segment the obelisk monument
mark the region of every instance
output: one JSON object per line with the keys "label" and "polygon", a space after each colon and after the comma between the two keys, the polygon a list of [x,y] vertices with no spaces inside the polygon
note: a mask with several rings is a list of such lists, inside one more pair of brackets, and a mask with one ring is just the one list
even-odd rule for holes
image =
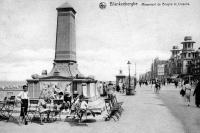
{"label": "obelisk monument", "polygon": [[64,3],[64,4],[57,8],[57,23],[56,38],[55,57],[54,62],[54,66],[50,73],[49,72],[49,76],[57,75],[67,77],[83,77],[83,75],[78,71],[76,57],[76,37],[75,30],[76,32],[75,25],[75,16],[76,12],[73,7],[68,4],[69,3]]}

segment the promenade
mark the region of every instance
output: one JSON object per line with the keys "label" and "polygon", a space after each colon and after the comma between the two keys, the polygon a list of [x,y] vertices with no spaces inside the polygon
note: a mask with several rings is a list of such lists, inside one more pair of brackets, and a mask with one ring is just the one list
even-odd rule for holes
{"label": "promenade", "polygon": [[93,117],[89,117],[90,120],[80,124],[75,123],[64,120],[65,116],[63,114],[61,121],[57,121],[53,123],[45,123],[44,125],[40,125],[37,123],[30,123],[27,125],[19,125],[15,123],[11,122],[0,121],[0,133],[21,133],[25,132],[32,133],[37,133],[46,132],[51,133],[55,132],[64,133],[64,132],[71,133],[94,133],[92,132],[99,133],[114,133],[112,132],[119,133],[157,133],[185,133],[184,128],[182,125],[181,121],[174,117],[171,112],[168,108],[159,97],[160,94],[154,94],[153,89],[150,85],[148,86],[137,87],[136,91],[136,95],[132,96],[127,96],[123,94],[117,94],[118,101],[123,101],[124,103],[123,105],[124,111],[119,121],[115,122],[114,120],[108,121],[104,121],[103,117],[105,114],[104,112],[102,116]]}

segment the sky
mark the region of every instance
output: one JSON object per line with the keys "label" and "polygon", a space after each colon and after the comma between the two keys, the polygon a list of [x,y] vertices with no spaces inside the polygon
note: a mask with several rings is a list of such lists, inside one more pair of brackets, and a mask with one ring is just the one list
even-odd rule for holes
{"label": "sky", "polygon": [[[150,70],[150,66],[154,58],[166,59],[170,59],[170,51],[173,45],[177,45],[181,48],[181,44],[185,36],[191,36],[196,43],[194,48],[197,49],[200,45],[200,1],[198,0],[52,0],[1,0],[0,3],[0,76],[0,80],[23,80],[30,79],[32,74],[41,74],[42,70],[51,71],[55,54],[56,27],[57,23],[57,13],[56,8],[66,2],[73,6],[77,12],[76,17],[76,43],[78,67],[81,73],[87,76],[94,75],[97,80],[114,80],[120,69],[121,69],[126,76],[128,73],[128,68],[127,61],[131,60],[131,75],[135,74],[135,63],[137,76]],[[140,6],[110,6],[109,2],[123,2],[154,3],[189,2],[190,6]],[[107,4],[106,9],[99,9],[99,3],[103,1]]]}

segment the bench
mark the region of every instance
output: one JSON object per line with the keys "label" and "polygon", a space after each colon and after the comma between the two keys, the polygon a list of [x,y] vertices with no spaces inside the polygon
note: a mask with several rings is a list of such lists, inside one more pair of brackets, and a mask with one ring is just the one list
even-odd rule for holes
{"label": "bench", "polygon": [[108,115],[107,116],[105,119],[107,121],[111,119],[111,118],[115,120],[116,121],[115,117],[116,117],[118,121],[123,111],[124,110],[122,106],[123,104],[123,102],[118,102],[116,96],[112,96],[112,97],[105,99],[105,104]]}

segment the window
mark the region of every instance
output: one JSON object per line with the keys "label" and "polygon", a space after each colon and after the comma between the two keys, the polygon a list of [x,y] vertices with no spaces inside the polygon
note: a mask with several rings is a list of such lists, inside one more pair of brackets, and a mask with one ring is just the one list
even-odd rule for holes
{"label": "window", "polygon": [[191,48],[191,44],[189,42],[188,44],[188,48]]}

